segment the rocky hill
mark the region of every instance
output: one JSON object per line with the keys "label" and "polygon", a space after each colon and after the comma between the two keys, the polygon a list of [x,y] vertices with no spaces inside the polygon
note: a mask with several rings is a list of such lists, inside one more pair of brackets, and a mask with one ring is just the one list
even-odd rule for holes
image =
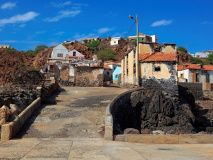
{"label": "rocky hill", "polygon": [[14,78],[15,73],[19,71],[20,70],[29,68],[31,65],[32,67],[33,57],[28,57],[26,53],[17,51],[17,50],[9,48],[10,49],[0,49],[0,86],[2,85],[6,85],[11,84]]}

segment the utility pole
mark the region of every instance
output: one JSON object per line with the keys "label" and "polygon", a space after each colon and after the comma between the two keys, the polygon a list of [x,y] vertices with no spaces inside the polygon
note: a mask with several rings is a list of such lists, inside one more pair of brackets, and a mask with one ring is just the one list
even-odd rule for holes
{"label": "utility pole", "polygon": [[136,70],[137,84],[139,88],[139,33],[138,18],[138,14],[136,14],[136,20],[137,34],[137,42],[136,57]]}

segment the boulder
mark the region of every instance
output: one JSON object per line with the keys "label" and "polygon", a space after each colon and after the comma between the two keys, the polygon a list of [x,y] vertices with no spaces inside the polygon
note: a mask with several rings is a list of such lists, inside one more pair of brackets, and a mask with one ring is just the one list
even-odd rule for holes
{"label": "boulder", "polygon": [[0,108],[0,125],[2,125],[6,123],[9,117],[10,112],[8,107],[6,106],[4,106]]}
{"label": "boulder", "polygon": [[124,130],[124,134],[140,134],[139,130],[132,128],[128,128]]}
{"label": "boulder", "polygon": [[16,116],[20,114],[21,112],[21,111],[16,104],[10,104],[10,115],[15,115]]}
{"label": "boulder", "polygon": [[152,131],[149,129],[142,129],[141,132],[141,134],[152,134]]}
{"label": "boulder", "polygon": [[160,135],[158,134],[162,135],[166,133],[165,132],[160,130],[157,130],[153,131],[154,136],[155,135]]}

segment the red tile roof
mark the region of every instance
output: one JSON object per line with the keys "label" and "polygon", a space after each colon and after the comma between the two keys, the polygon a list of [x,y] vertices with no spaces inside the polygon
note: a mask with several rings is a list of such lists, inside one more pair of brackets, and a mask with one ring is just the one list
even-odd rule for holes
{"label": "red tile roof", "polygon": [[144,54],[139,54],[139,61],[143,61],[145,59],[149,56],[150,56],[150,53],[142,53]]}
{"label": "red tile roof", "polygon": [[201,67],[201,64],[194,64],[186,63],[185,66],[181,65],[178,66],[178,71],[188,69],[195,69],[200,70],[201,69],[200,65]]}
{"label": "red tile roof", "polygon": [[91,65],[92,68],[103,68],[103,66]]}
{"label": "red tile roof", "polygon": [[48,62],[48,65],[55,65],[55,62]]}
{"label": "red tile roof", "polygon": [[204,70],[213,71],[213,65],[204,65],[202,70]]}
{"label": "red tile roof", "polygon": [[150,55],[151,54],[147,55],[149,54],[140,54],[139,56],[139,60],[142,61],[150,62],[155,61],[161,62],[162,61],[177,61],[177,57],[176,54],[171,52],[172,53],[168,53],[156,52],[158,53],[154,53]]}

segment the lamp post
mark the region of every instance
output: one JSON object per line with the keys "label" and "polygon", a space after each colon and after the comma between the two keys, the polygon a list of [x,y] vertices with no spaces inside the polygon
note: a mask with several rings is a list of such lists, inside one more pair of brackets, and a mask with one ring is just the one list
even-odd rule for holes
{"label": "lamp post", "polygon": [[130,16],[128,17],[134,20],[135,20],[136,24],[137,32],[137,41],[136,56],[136,74],[137,84],[135,85],[139,86],[139,34],[138,19],[138,14],[136,14],[136,21],[132,16],[128,15]]}

